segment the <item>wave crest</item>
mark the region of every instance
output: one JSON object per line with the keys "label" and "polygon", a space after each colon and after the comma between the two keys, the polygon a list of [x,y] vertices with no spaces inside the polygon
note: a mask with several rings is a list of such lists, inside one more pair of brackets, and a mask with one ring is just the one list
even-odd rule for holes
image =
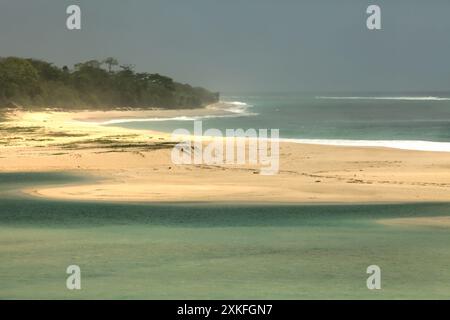
{"label": "wave crest", "polygon": [[248,116],[253,116],[258,114],[249,112],[247,110],[253,106],[244,102],[236,101],[222,101],[213,105],[206,107],[211,110],[223,111],[223,114],[205,115],[193,116],[189,116],[163,117],[141,118],[132,118],[112,119],[104,121],[98,122],[96,124],[105,125],[109,125],[126,123],[139,122],[154,122],[177,121],[194,121],[210,119],[219,118],[228,118]]}
{"label": "wave crest", "polygon": [[211,109],[218,110],[220,110],[232,113],[242,115],[258,115],[255,113],[249,113],[248,109],[253,107],[253,106],[244,102],[238,101],[222,101],[218,103],[217,103],[211,107]]}
{"label": "wave crest", "polygon": [[386,100],[409,101],[450,101],[450,98],[444,97],[427,96],[419,97],[408,96],[394,97],[373,97],[367,96],[369,97],[361,96],[348,96],[344,97],[334,96],[316,96],[316,99],[335,100]]}

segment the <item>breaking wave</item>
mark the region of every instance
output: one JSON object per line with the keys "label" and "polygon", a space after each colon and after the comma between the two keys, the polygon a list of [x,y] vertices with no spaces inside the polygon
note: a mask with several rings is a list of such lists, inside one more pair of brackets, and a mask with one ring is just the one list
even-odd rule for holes
{"label": "breaking wave", "polygon": [[291,142],[303,144],[329,145],[338,146],[368,147],[382,147],[406,150],[425,151],[446,152],[450,152],[450,142],[437,142],[431,141],[409,140],[351,140],[329,139],[279,139],[282,141],[287,142]]}
{"label": "breaking wave", "polygon": [[194,116],[187,116],[165,117],[139,118],[129,118],[113,119],[97,122],[97,124],[104,125],[108,125],[125,123],[140,122],[154,122],[177,121],[193,121],[209,119],[220,118],[227,118],[247,116],[253,116],[258,114],[256,113],[249,112],[249,110],[252,106],[244,102],[236,101],[223,101],[208,107],[210,110],[223,111],[223,114],[204,115]]}
{"label": "breaking wave", "polygon": [[446,97],[425,96],[421,97],[413,96],[389,97],[388,96],[384,97],[376,97],[354,96],[342,96],[344,97],[336,96],[317,96],[316,99],[340,100],[386,100],[409,101],[450,101],[450,98]]}

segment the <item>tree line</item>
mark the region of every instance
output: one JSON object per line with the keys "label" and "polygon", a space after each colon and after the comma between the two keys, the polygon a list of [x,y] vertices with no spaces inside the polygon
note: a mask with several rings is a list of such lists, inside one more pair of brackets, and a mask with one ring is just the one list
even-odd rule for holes
{"label": "tree line", "polygon": [[218,101],[220,95],[202,88],[176,82],[170,78],[159,74],[135,72],[133,65],[122,65],[114,58],[108,58],[102,61],[92,60],[76,64],[71,69],[66,66],[60,68],[51,63],[42,60],[13,57],[0,58],[0,107],[19,105],[27,107],[47,107],[67,109],[75,109],[94,108],[99,109],[122,108],[149,108],[153,107],[168,108],[198,108]]}

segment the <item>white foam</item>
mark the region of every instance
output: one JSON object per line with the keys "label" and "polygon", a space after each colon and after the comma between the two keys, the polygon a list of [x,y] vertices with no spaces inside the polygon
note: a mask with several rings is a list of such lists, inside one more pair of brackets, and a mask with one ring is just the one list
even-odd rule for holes
{"label": "white foam", "polygon": [[133,118],[113,119],[109,120],[100,122],[96,122],[96,124],[105,125],[116,124],[134,122],[152,122],[173,121],[193,121],[198,119],[200,117],[196,117],[178,116],[180,117],[164,118]]}
{"label": "white foam", "polygon": [[249,113],[248,110],[249,108],[253,107],[253,106],[241,101],[223,101],[218,104],[218,107],[215,107],[215,109],[222,110],[233,113],[237,114],[246,115],[255,115],[257,114],[251,113]]}
{"label": "white foam", "polygon": [[450,101],[450,98],[443,97],[425,96],[421,97],[413,96],[387,97],[373,97],[367,96],[369,97],[361,96],[348,96],[344,97],[334,96],[317,96],[316,99],[340,100],[389,100],[412,101]]}
{"label": "white foam", "polygon": [[291,142],[303,144],[329,145],[338,146],[367,147],[381,147],[399,149],[406,150],[425,151],[446,152],[450,152],[450,142],[435,142],[431,141],[409,140],[350,140],[328,139],[279,139],[282,141],[287,142]]}
{"label": "white foam", "polygon": [[142,122],[154,122],[177,121],[195,121],[207,119],[218,118],[224,118],[237,117],[240,115],[234,114],[230,115],[213,115],[197,116],[187,117],[189,116],[184,116],[160,118],[132,118],[116,119],[106,120],[108,121],[95,122],[96,124],[103,125],[119,124],[123,123]]}
{"label": "white foam", "polygon": [[238,101],[234,101],[226,102],[228,101],[223,101],[224,104],[238,105],[241,106],[250,106],[247,103]]}
{"label": "white foam", "polygon": [[228,102],[224,101],[218,104],[218,106],[211,108],[217,110],[222,110],[230,113],[228,114],[213,115],[193,116],[162,117],[144,118],[130,118],[112,119],[104,121],[96,122],[94,123],[101,125],[107,125],[127,123],[138,122],[154,122],[177,121],[194,121],[217,118],[229,118],[247,116],[253,116],[258,114],[248,112],[248,108],[253,107],[245,102],[235,101]]}

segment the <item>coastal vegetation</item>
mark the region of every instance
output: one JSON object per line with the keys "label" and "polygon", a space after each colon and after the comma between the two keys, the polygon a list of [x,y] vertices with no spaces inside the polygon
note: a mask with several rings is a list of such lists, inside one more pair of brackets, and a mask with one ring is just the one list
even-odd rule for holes
{"label": "coastal vegetation", "polygon": [[34,107],[45,107],[67,109],[82,109],[91,108],[100,109],[123,108],[137,108],[141,109],[157,107],[174,109],[181,108],[198,108],[218,101],[220,95],[202,88],[176,82],[171,78],[156,73],[136,72],[132,65],[121,65],[114,57],[107,58],[102,61],[92,60],[76,64],[71,69],[67,66],[59,67],[46,61],[13,57],[0,58],[0,109],[17,106]]}

